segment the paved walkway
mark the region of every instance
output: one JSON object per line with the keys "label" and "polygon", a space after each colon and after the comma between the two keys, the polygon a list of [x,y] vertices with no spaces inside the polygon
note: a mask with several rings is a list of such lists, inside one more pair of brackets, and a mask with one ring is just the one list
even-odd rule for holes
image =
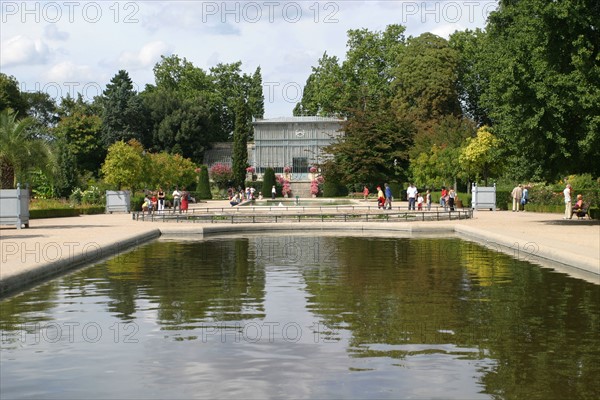
{"label": "paved walkway", "polygon": [[[560,214],[547,214],[523,212],[516,213],[505,211],[478,211],[472,220],[429,222],[299,223],[289,222],[273,224],[212,224],[133,221],[131,214],[94,215],[66,218],[31,220],[29,229],[0,228],[0,296],[86,263],[105,258],[162,235],[183,235],[200,238],[206,234],[256,232],[321,230],[326,231],[350,230],[357,234],[371,235],[373,231],[402,232],[410,234],[456,232],[461,236],[467,236],[518,257],[548,259],[571,267],[564,271],[576,276],[583,270],[585,278],[600,284],[600,222],[587,220],[562,220]],[[210,201],[208,207],[230,207],[227,201]],[[197,207],[207,207],[205,203]]]}

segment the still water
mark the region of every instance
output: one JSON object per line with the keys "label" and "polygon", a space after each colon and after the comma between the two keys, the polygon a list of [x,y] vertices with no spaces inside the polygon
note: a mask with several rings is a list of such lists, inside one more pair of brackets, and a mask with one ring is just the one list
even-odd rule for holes
{"label": "still water", "polygon": [[599,398],[600,394],[600,287],[458,239],[278,236],[180,241],[159,240],[0,302],[1,345],[0,398],[282,398],[372,398],[551,399]]}

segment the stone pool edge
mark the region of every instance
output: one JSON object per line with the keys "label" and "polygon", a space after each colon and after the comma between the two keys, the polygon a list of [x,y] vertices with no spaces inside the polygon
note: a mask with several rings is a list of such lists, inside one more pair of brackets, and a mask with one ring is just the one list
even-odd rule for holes
{"label": "stone pool edge", "polygon": [[579,272],[583,272],[592,283],[600,284],[600,268],[597,261],[590,258],[562,252],[547,246],[538,246],[534,252],[528,252],[527,247],[528,243],[519,243],[512,238],[480,229],[457,224],[448,221],[433,225],[429,223],[398,224],[390,223],[345,223],[341,224],[321,223],[235,224],[237,225],[193,226],[174,225],[151,229],[117,241],[107,242],[95,251],[75,254],[67,258],[28,267],[18,273],[0,279],[0,298],[6,297],[68,272],[89,263],[95,263],[160,237],[176,237],[198,238],[213,235],[268,232],[268,233],[313,231],[330,232],[382,232],[412,234],[459,234],[489,247],[500,248],[503,252],[512,254],[517,243],[523,254],[555,263],[550,267],[577,278],[583,278]]}
{"label": "stone pool edge", "polygon": [[162,232],[158,229],[152,229],[152,230],[137,234],[122,240],[112,242],[92,248],[90,246],[91,251],[87,251],[75,254],[70,254],[69,257],[59,259],[55,261],[47,262],[38,264],[33,267],[28,267],[19,273],[0,278],[0,299],[6,297],[54,278],[71,271],[86,264],[99,262],[101,260],[113,257],[121,252],[130,250],[135,247],[160,237]]}

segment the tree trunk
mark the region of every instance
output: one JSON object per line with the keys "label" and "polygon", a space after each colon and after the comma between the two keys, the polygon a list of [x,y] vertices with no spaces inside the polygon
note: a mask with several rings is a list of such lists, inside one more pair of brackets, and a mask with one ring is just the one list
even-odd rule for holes
{"label": "tree trunk", "polygon": [[14,167],[10,164],[3,160],[0,160],[0,189],[11,189],[16,187],[15,182],[15,174]]}

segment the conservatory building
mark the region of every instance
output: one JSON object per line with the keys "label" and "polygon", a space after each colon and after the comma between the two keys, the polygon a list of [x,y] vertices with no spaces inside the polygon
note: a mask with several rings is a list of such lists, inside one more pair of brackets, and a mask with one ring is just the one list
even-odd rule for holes
{"label": "conservatory building", "polygon": [[329,156],[324,153],[324,148],[334,142],[336,138],[343,134],[341,130],[344,120],[336,118],[312,116],[303,116],[299,117],[289,117],[259,120],[253,121],[254,133],[254,145],[249,156],[249,162],[258,175],[262,175],[266,168],[272,168],[277,175],[291,170],[292,181],[300,181],[308,179],[309,170],[311,166],[319,165]]}

